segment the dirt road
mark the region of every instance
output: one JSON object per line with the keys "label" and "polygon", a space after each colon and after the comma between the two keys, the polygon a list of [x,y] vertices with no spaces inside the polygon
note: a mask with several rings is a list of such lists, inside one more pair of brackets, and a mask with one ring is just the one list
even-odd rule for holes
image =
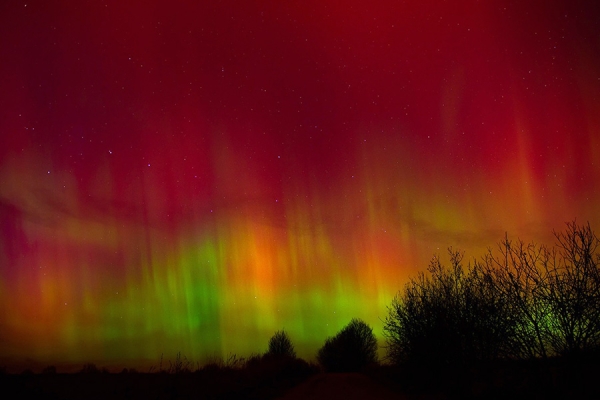
{"label": "dirt road", "polygon": [[379,384],[370,378],[364,375],[356,373],[329,373],[314,376],[307,381],[292,389],[284,396],[279,399],[284,400],[301,400],[299,399],[320,400],[342,399],[346,400],[361,399],[378,399],[382,400],[395,399],[395,400],[408,398],[401,394],[394,392]]}

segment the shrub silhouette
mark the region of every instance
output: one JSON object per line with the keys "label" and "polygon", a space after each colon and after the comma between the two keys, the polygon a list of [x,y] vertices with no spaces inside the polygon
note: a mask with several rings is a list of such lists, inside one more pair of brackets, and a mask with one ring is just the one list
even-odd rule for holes
{"label": "shrub silhouette", "polygon": [[85,363],[80,371],[80,373],[89,374],[101,373],[100,372],[100,371],[96,365],[92,363]]}
{"label": "shrub silhouette", "polygon": [[277,357],[283,357],[296,358],[296,354],[292,343],[288,335],[284,330],[277,331],[270,339],[268,351],[264,356]]}
{"label": "shrub silhouette", "polygon": [[359,319],[352,319],[350,323],[341,330],[336,336],[328,338],[322,348],[318,351],[317,360],[327,372],[353,372],[358,371],[366,366],[377,362],[377,341],[371,327]]}

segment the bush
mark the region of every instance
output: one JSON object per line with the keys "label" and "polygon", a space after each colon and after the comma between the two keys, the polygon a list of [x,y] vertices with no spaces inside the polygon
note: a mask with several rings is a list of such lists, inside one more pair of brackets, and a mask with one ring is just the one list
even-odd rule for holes
{"label": "bush", "polygon": [[350,323],[340,331],[337,335],[332,338],[327,338],[323,347],[318,351],[317,360],[327,372],[354,372],[359,371],[370,364],[377,363],[377,341],[371,327],[359,319],[352,319]]}
{"label": "bush", "polygon": [[292,343],[289,337],[285,331],[281,330],[276,332],[269,340],[269,347],[268,352],[264,355],[268,356],[285,357],[296,358],[296,354]]}

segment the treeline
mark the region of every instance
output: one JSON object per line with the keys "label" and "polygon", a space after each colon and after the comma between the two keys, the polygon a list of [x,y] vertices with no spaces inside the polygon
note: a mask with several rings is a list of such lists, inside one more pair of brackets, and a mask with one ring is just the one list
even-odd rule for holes
{"label": "treeline", "polygon": [[463,253],[449,248],[450,266],[443,266],[438,255],[433,258],[426,273],[421,273],[409,281],[393,300],[384,323],[388,360],[397,365],[450,366],[470,366],[478,363],[499,360],[520,360],[547,359],[552,357],[577,358],[596,354],[600,348],[600,256],[598,252],[599,240],[588,224],[583,226],[570,222],[565,232],[555,233],[556,244],[552,247],[519,241],[514,242],[505,237],[496,250],[489,249],[484,257],[464,266]]}

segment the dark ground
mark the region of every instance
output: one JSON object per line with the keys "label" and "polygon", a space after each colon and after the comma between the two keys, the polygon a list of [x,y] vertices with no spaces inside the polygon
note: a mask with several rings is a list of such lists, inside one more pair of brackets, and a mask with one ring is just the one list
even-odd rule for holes
{"label": "dark ground", "polygon": [[427,369],[388,367],[372,367],[360,373],[320,373],[314,366],[303,363],[268,363],[249,368],[206,368],[195,372],[169,373],[105,373],[101,372],[66,374],[57,373],[37,374],[0,374],[0,395],[3,399],[22,398],[47,399],[273,399],[280,398],[284,400],[307,399],[455,399],[499,399],[516,398],[539,399],[600,399],[600,366],[596,361],[572,362],[551,360],[546,362],[508,362],[462,370],[455,368],[444,371]]}
{"label": "dark ground", "polygon": [[394,391],[366,375],[358,373],[331,373],[327,374],[323,373],[314,376],[310,378],[305,382],[293,388],[280,399],[283,400],[299,400],[303,399],[320,400],[342,399],[346,400],[379,399],[377,400],[406,399],[406,395],[398,391]]}

